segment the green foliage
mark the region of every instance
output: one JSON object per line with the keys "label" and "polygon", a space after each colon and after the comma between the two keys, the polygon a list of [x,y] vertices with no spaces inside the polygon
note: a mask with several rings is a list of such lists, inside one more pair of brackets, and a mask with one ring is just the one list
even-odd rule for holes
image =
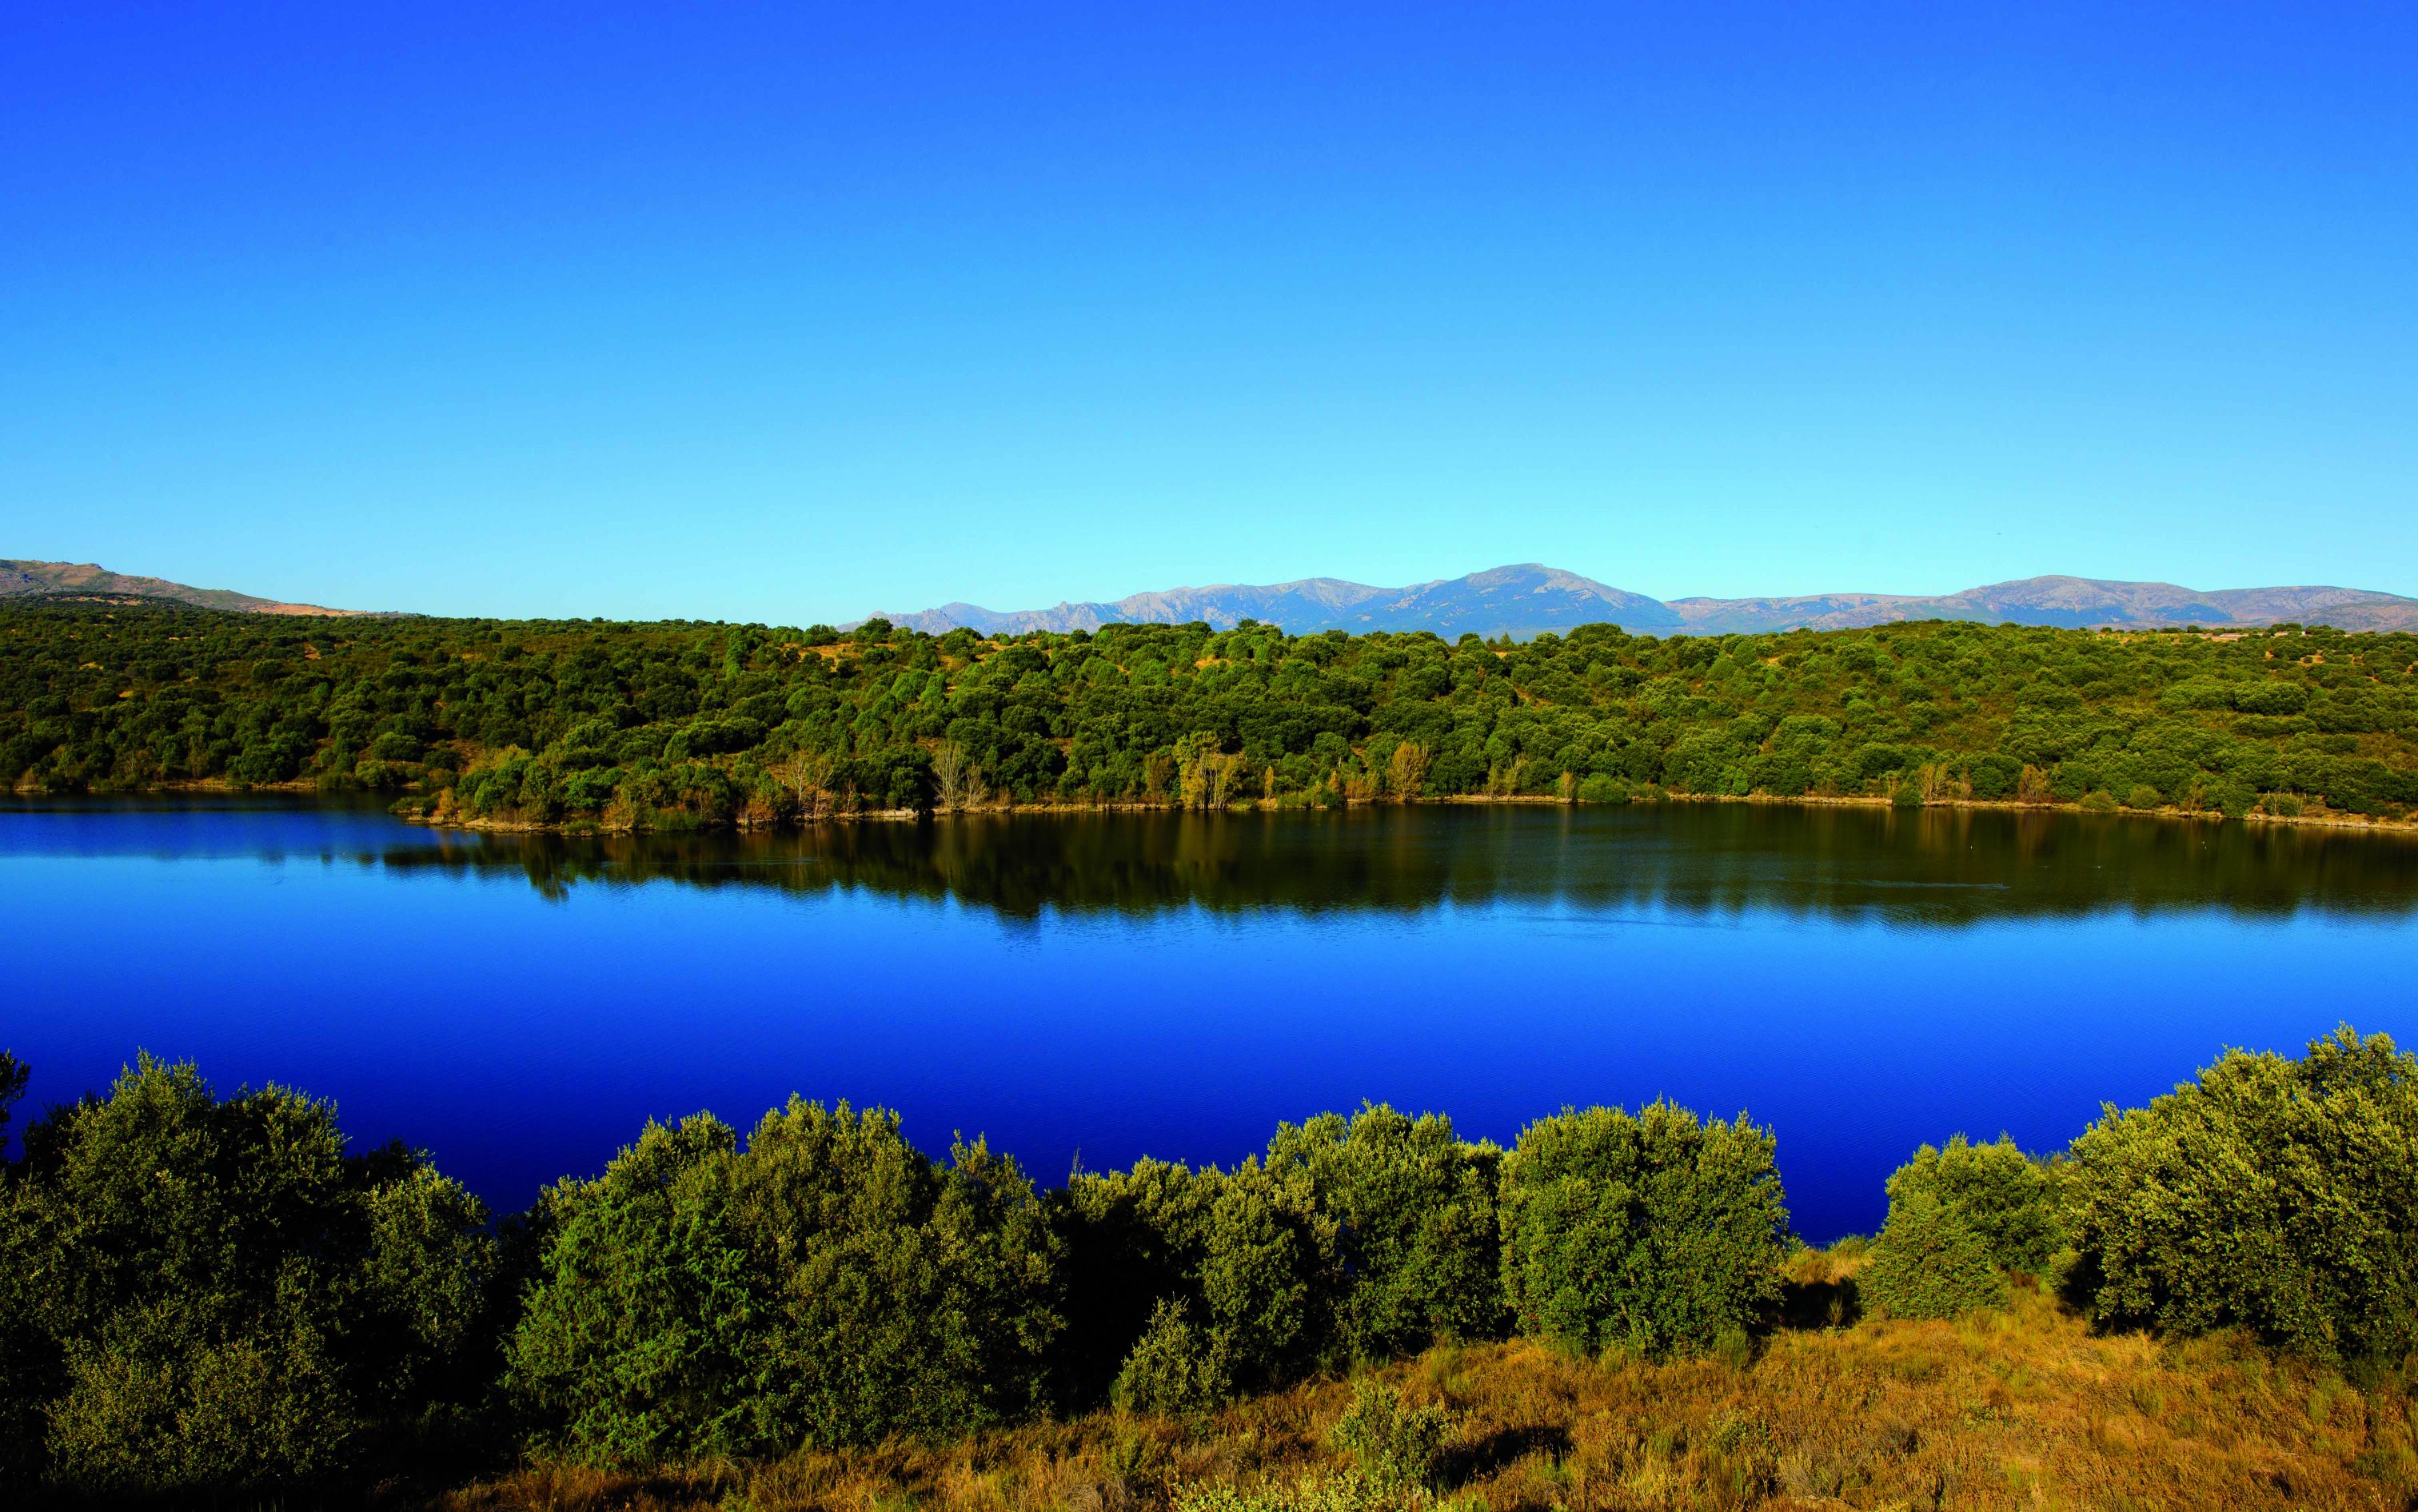
{"label": "green foliage", "polygon": [[55,1243],[45,1215],[27,1184],[0,1178],[0,1492],[38,1484],[46,1467],[43,1411],[57,1389],[60,1354],[59,1343],[43,1325],[41,1306],[51,1289],[39,1283],[40,1268]]}
{"label": "green foliage", "polygon": [[1198,1484],[1180,1489],[1172,1500],[1173,1512],[1408,1512],[1426,1504],[1426,1498],[1417,1491],[1381,1489],[1356,1474],[1324,1474],[1304,1477],[1288,1485],[1243,1489],[1228,1484]]}
{"label": "green foliage", "polygon": [[1951,1318],[2005,1302],[2009,1270],[2044,1271],[2058,1249],[2061,1236],[2055,1180],[2047,1168],[2027,1156],[2006,1138],[1977,1146],[1959,1134],[1943,1148],[1925,1144],[1888,1180],[1889,1215],[1868,1264],[1857,1279],[1859,1298],[1902,1318]]}
{"label": "green foliage", "polygon": [[[1769,1131],[1675,1108],[1568,1110],[1531,1124],[1508,1154],[1381,1106],[1280,1126],[1264,1155],[1228,1170],[1140,1160],[1128,1171],[1079,1175],[1048,1199],[978,1141],[935,1162],[904,1140],[895,1115],[792,1101],[740,1138],[709,1116],[648,1128],[594,1180],[562,1182],[498,1234],[465,1192],[400,1146],[348,1153],[328,1106],[279,1089],[218,1099],[194,1072],[142,1058],[108,1092],[56,1110],[24,1129],[24,1156],[0,1168],[0,1487],[15,1501],[152,1496],[168,1502],[338,1495],[443,1449],[466,1424],[501,1420],[524,1447],[607,1464],[783,1454],[797,1447],[944,1437],[1098,1401],[1185,1413],[1316,1370],[1516,1325],[1573,1349],[1709,1355],[1744,1369],[1779,1299],[1789,1235]],[[2096,1320],[2186,1332],[2244,1324],[2382,1390],[2418,1340],[2418,1060],[2345,1029],[2296,1060],[2235,1052],[2171,1095],[2096,1123],[2053,1168],[1999,1141],[1924,1147],[1889,1181],[1890,1216],[1859,1278],[1866,1300],[1897,1317],[1953,1317],[2004,1299],[2008,1274],[2074,1249],[2068,1282]],[[1182,1492],[1184,1505],[1412,1505],[1430,1496],[1452,1421],[1369,1379],[1333,1434],[1357,1474],[1266,1492]],[[0,1054],[0,1112],[23,1086],[22,1066]]]}
{"label": "green foliage", "polygon": [[1579,802],[1589,803],[1625,803],[1630,802],[1632,795],[1629,785],[1620,776],[1605,773],[1595,773],[1582,778],[1577,785],[1576,795]]}
{"label": "green foliage", "polygon": [[2399,1360],[2418,1344],[2418,1060],[2380,1034],[2363,1039],[2347,1027],[2310,1045],[2304,1059],[2231,1050],[2196,1079],[2136,1110],[2109,1110],[2074,1143],[2066,1169],[2073,1239],[2081,1258],[2073,1283],[2095,1319],[2190,1333],[2240,1324],[2319,1360]]}
{"label": "green foliage", "polygon": [[1769,1132],[1745,1120],[1706,1122],[1664,1101],[1632,1115],[1614,1107],[1571,1110],[1530,1123],[1504,1163],[1501,1205],[1504,1281],[1522,1329],[1581,1350],[1623,1349],[1655,1356],[1708,1351],[1725,1330],[1756,1328],[1768,1321],[1781,1295],[1779,1266],[1788,1252],[1789,1229]]}
{"label": "green foliage", "polygon": [[1060,1361],[1062,1393],[1086,1405],[1107,1390],[1128,1405],[1189,1410],[1283,1379],[1313,1363],[1332,1331],[1333,1302],[1339,1284],[1333,1223],[1317,1214],[1305,1184],[1280,1184],[1254,1160],[1229,1171],[1144,1160],[1126,1172],[1077,1175],[1060,1198],[1060,1226],[1068,1245],[1069,1348]]}
{"label": "green foliage", "polygon": [[1492,1146],[1462,1143],[1444,1115],[1408,1116],[1372,1104],[1348,1121],[1333,1113],[1279,1128],[1268,1148],[1265,1168],[1278,1184],[1296,1189],[1308,1208],[1334,1229],[1334,1260],[1344,1275],[1334,1304],[1336,1342],[1353,1357],[1376,1360],[1414,1352],[1443,1337],[1476,1338],[1499,1333],[1507,1321],[1502,1299],[1495,1190],[1501,1155]]}
{"label": "green foliage", "polygon": [[2267,808],[2401,816],[2418,804],[2418,635],[2177,637],[1931,622],[1829,633],[1653,638],[1594,626],[1518,645],[1419,634],[1290,636],[1269,626],[1136,625],[995,639],[866,626],[853,633],[679,622],[291,619],[182,608],[18,603],[0,608],[0,780],[69,792],[196,779],[405,789],[405,805],[443,817],[669,827],[779,822],[833,812],[979,802],[1326,804],[1494,792],[1616,802],[1635,793],[1863,795],[1915,804],[1970,798],[2242,812],[2257,793]]}
{"label": "green foliage", "polygon": [[1895,1317],[1914,1319],[1944,1319],[2003,1304],[2009,1288],[2006,1274],[1995,1260],[1990,1243],[1957,1206],[1926,1188],[1892,1195],[1888,1220],[1857,1283],[1859,1300]]}
{"label": "green foliage", "polygon": [[1232,1390],[1233,1367],[1222,1339],[1192,1325],[1185,1301],[1163,1299],[1155,1304],[1146,1328],[1120,1367],[1110,1391],[1111,1400],[1129,1409],[1186,1415],[1205,1411],[1220,1403]]}
{"label": "green foliage", "polygon": [[218,1495],[333,1478],[358,1467],[376,1434],[407,1427],[442,1404],[472,1396],[490,1358],[479,1324],[495,1250],[479,1203],[401,1148],[348,1154],[329,1106],[278,1088],[219,1100],[192,1068],[143,1058],[108,1092],[56,1110],[25,1130],[25,1152],[0,1192],[0,1405],[20,1448],[6,1471],[98,1493]]}
{"label": "green foliage", "polygon": [[729,1128],[702,1114],[671,1127],[652,1124],[594,1181],[562,1183],[547,1199],[551,1233],[510,1352],[513,1383],[566,1451],[595,1462],[625,1463],[958,1433],[1021,1415],[1039,1395],[1043,1354],[1057,1329],[1055,1245],[1030,1182],[980,1143],[958,1146],[941,1168],[904,1141],[894,1114],[793,1101],[759,1123],[742,1153]]}
{"label": "green foliage", "polygon": [[1330,1435],[1336,1448],[1353,1460],[1370,1483],[1384,1490],[1412,1490],[1434,1486],[1439,1477],[1454,1425],[1451,1414],[1440,1406],[1406,1403],[1398,1388],[1372,1378],[1364,1378],[1356,1386],[1353,1405],[1340,1416]]}
{"label": "green foliage", "polygon": [[1070,1325],[1060,1362],[1060,1392],[1071,1405],[1090,1404],[1106,1392],[1124,1403],[1191,1410],[1324,1363],[1395,1357],[1442,1337],[1499,1334],[1507,1320],[1500,1288],[1495,1190],[1499,1151],[1461,1141],[1443,1116],[1411,1117],[1373,1105],[1349,1119],[1332,1114],[1280,1127],[1261,1160],[1225,1170],[1141,1160],[1128,1172],[1077,1175],[1060,1198],[1060,1227],[1067,1237]]}
{"label": "green foliage", "polygon": [[771,1302],[750,1273],[730,1214],[729,1165],[736,1139],[727,1127],[701,1115],[669,1128],[653,1123],[594,1181],[562,1184],[551,1196],[555,1229],[511,1348],[512,1379],[538,1413],[556,1424],[566,1445],[595,1459],[646,1461],[677,1454],[742,1453],[758,1443],[751,1370],[753,1315]]}
{"label": "green foliage", "polygon": [[22,1097],[29,1077],[29,1068],[5,1050],[0,1050],[0,1155],[5,1155],[7,1131],[12,1117],[15,1103]]}
{"label": "green foliage", "polygon": [[1886,1189],[1893,1213],[1899,1203],[1919,1195],[1929,1196],[1982,1241],[1990,1264],[2004,1270],[2045,1273],[2062,1240],[2056,1180],[2048,1165],[2025,1154],[2007,1137],[1977,1145],[1958,1134],[1943,1149],[1925,1144],[1889,1179]]}

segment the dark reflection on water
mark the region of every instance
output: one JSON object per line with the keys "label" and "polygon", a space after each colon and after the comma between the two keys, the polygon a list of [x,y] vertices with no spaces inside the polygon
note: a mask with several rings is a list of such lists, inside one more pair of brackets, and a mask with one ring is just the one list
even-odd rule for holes
{"label": "dark reflection on water", "polygon": [[2292,1049],[2340,1022],[2418,1037],[2407,978],[2418,938],[2418,846],[2403,835],[2075,816],[1733,805],[1611,809],[1444,806],[1328,814],[1002,816],[742,835],[514,836],[412,829],[373,806],[257,799],[0,805],[0,1043],[32,1063],[36,1104],[103,1085],[136,1047],[194,1060],[222,1087],[276,1079],[336,1098],[358,1138],[407,1137],[500,1206],[517,1207],[558,1174],[593,1171],[646,1121],[710,1107],[742,1126],[791,1092],[895,1106],[926,1148],[980,1130],[1048,1179],[1140,1155],[1229,1161],[1261,1147],[1277,1121],[1372,1099],[1450,1112],[1468,1135],[1503,1139],[1567,1101],[1636,1104],[1664,1093],[1709,1113],[1746,1109],[1775,1128],[1795,1220],[1816,1239],[1878,1223],[1882,1180],[1916,1143],[1962,1131],[2058,1147],[2099,1110],[2154,1095],[2230,1044]]}
{"label": "dark reflection on water", "polygon": [[389,868],[519,873],[548,896],[580,885],[649,883],[810,893],[849,888],[897,898],[952,898],[1022,920],[1046,913],[1143,915],[1195,907],[1226,914],[1278,908],[1310,915],[1512,901],[1722,912],[1760,909],[1947,926],[2013,917],[2211,908],[2246,916],[2282,916],[2305,908],[2393,915],[2418,907],[2418,848],[2404,837],[2332,830],[2006,812],[1691,804],[1622,810],[1443,806],[1330,814],[988,816],[923,823],[866,823],[752,834],[446,837],[377,853]]}
{"label": "dark reflection on water", "polygon": [[1145,916],[1190,908],[1229,914],[1278,909],[1311,916],[1506,902],[1731,912],[1752,909],[1951,927],[2009,918],[2211,909],[2246,917],[2284,917],[2303,909],[2389,916],[2418,909],[2418,837],[2404,832],[2013,811],[1721,804],[1586,808],[1447,805],[1279,814],[1124,813],[964,816],[933,821],[842,823],[769,832],[587,835],[477,832],[406,827],[373,804],[208,797],[8,803],[0,811],[0,854],[345,862],[398,872],[519,878],[551,899],[584,886],[671,885],[808,894],[845,891],[899,899],[952,899],[1018,920],[1055,914]]}

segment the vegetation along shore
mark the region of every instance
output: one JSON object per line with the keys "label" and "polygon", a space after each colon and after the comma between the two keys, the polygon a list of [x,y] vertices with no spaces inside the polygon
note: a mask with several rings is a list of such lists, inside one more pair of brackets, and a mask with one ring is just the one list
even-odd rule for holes
{"label": "vegetation along shore", "polygon": [[1290,807],[1441,799],[1615,802],[1660,797],[2063,806],[2364,824],[2410,823],[2418,797],[2418,634],[2356,634],[2288,625],[2239,633],[2104,633],[1947,622],[1749,635],[1640,637],[1605,624],[1521,642],[1406,634],[1289,635],[1269,626],[1136,625],[987,640],[963,629],[934,636],[873,621],[850,631],[689,622],[291,619],[179,607],[21,602],[0,610],[0,779],[23,791],[130,791],[196,784],[390,790],[401,812],[431,821],[525,828],[670,829],[1002,806]]}
{"label": "vegetation along shore", "polygon": [[[1535,1119],[1507,1149],[1379,1105],[1278,1127],[1263,1153],[1224,1168],[1144,1161],[1045,1190],[977,1138],[932,1159],[883,1111],[792,1100],[742,1133],[708,1115],[647,1127],[595,1177],[563,1180],[501,1223],[419,1153],[348,1147],[330,1106],[283,1088],[217,1095],[193,1068],[141,1058],[109,1089],[33,1119],[0,1175],[0,1487],[46,1504],[326,1503],[447,1507],[1171,1507],[1195,1512],[1371,1507],[2126,1506],[2406,1507],[2417,1494],[2418,1058],[2345,1028],[2296,1057],[2232,1051],[2165,1097],[2104,1115],[2053,1156],[1959,1138],[1918,1150],[1889,1181],[1882,1232],[1812,1251],[1794,1240],[1769,1128],[1672,1107],[1568,1108]],[[0,1055],[0,1130],[25,1074]]]}

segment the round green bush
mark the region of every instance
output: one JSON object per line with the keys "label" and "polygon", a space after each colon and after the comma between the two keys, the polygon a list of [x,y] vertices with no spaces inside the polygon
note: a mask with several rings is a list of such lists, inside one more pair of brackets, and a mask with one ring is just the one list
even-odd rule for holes
{"label": "round green bush", "polygon": [[1631,801],[1632,794],[1629,784],[1618,776],[1599,773],[1586,776],[1579,783],[1576,795],[1580,802],[1589,803],[1625,803]]}
{"label": "round green bush", "polygon": [[2003,1303],[2008,1290],[2005,1273],[1994,1262],[1989,1243],[1961,1214],[1928,1192],[1915,1191],[1892,1199],[1888,1220],[1857,1282],[1861,1302],[1897,1318],[1943,1320]]}
{"label": "round green bush", "polygon": [[1507,1299],[1523,1330],[1580,1350],[1624,1349],[1653,1356],[1707,1352],[1726,1330],[1760,1327],[1777,1306],[1790,1233],[1770,1133],[1746,1120],[1701,1122],[1689,1110],[1660,1101],[1633,1116],[1615,1107],[1569,1110],[1528,1125],[1503,1164],[1503,1274]]}
{"label": "round green bush", "polygon": [[1441,1337],[1475,1338],[1498,1333],[1505,1322],[1495,1193],[1500,1152],[1462,1142],[1444,1115],[1411,1116],[1373,1104],[1350,1119],[1331,1113],[1280,1127],[1268,1146],[1265,1168],[1271,1182],[1293,1191],[1296,1203],[1318,1214],[1321,1232],[1331,1232],[1331,1318],[1325,1325],[1339,1350],[1354,1359],[1380,1359],[1416,1352]]}
{"label": "round green bush", "polygon": [[2304,1059],[2232,1050],[2196,1079],[2140,1108],[2108,1112],[2074,1141],[2064,1171],[2077,1264],[2071,1282],[2094,1320],[2191,1333],[2242,1325],[2299,1352],[2326,1361],[2399,1360],[2418,1348],[2418,1061],[2380,1034],[2362,1038],[2347,1026],[2309,1046]]}
{"label": "round green bush", "polygon": [[1889,1179],[1886,1188],[1892,1213],[1902,1201],[1920,1193],[1948,1208],[1982,1239],[1992,1263],[2003,1269],[2044,1273],[2062,1242],[2055,1178],[2046,1165],[2025,1154],[2008,1138],[1975,1145],[1959,1134],[1944,1147],[1923,1146]]}

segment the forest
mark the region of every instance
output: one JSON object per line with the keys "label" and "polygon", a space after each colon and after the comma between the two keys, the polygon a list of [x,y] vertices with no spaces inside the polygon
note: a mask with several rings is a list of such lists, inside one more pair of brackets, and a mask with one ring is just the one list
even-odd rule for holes
{"label": "forest", "polygon": [[933,637],[873,620],[849,631],[746,624],[406,619],[304,621],[162,605],[27,601],[0,611],[0,775],[21,791],[97,792],[195,783],[391,790],[403,812],[442,820],[629,830],[767,824],[856,813],[1048,805],[1296,806],[1490,796],[1614,802],[1669,796],[1879,799],[1905,804],[2009,802],[2247,815],[2405,819],[2418,802],[2418,637],[2287,625],[2244,634],[2113,633],[1939,622],[1757,635],[1641,637],[1606,624],[1522,642],[1415,634],[1289,635],[1268,626],[1134,625],[987,641],[964,629]]}
{"label": "forest", "polygon": [[[907,1140],[894,1113],[791,1099],[742,1133],[708,1114],[647,1126],[595,1176],[564,1179],[504,1219],[402,1144],[353,1149],[328,1103],[279,1087],[220,1094],[192,1068],[139,1057],[108,1090],[43,1111],[0,1167],[0,1490],[64,1503],[272,1497],[288,1505],[493,1474],[665,1474],[864,1451],[897,1476],[909,1455],[1021,1442],[1049,1463],[1075,1463],[1080,1434],[1179,1444],[1230,1414],[1328,1382],[1354,1384],[1324,1437],[1345,1491],[1242,1490],[1242,1459],[1182,1473],[1130,1447],[1108,1500],[1190,1508],[1421,1507],[1527,1455],[1536,1443],[1471,1437],[1476,1388],[1449,1385],[1475,1350],[1575,1393],[1657,1369],[1672,1391],[1784,1397],[1798,1377],[1791,1337],[1938,1352],[1964,1337],[2002,1361],[2037,1332],[2099,1356],[2089,1376],[2213,1337],[2227,1360],[2320,1390],[2344,1437],[2299,1446],[2315,1473],[2418,1494],[2409,1397],[2418,1327],[2418,1058],[2345,1027],[2296,1058],[2235,1051],[2144,1107],[2107,1110],[2064,1151],[2036,1157],[2003,1140],[1924,1145],[1889,1181],[1883,1230],[1821,1254],[1795,1243],[1770,1128],[1673,1107],[1567,1108],[1534,1119],[1508,1148],[1461,1138],[1448,1118],[1372,1106],[1279,1126],[1263,1153],[1222,1168],[1145,1160],[1044,1190],[978,1138],[936,1159]],[[1694,1504],[1746,1505],[1834,1474],[1806,1458],[1895,1375],[1869,1367],[1844,1404],[1699,1428]],[[1868,1412],[1880,1447],[1822,1449],[1867,1481],[1921,1439]],[[2048,1410],[2045,1388],[2006,1383],[1965,1407],[1967,1428]],[[956,1504],[1064,1504],[1064,1487],[965,1484]],[[1405,1360],[1445,1361],[1438,1391],[1406,1393],[1395,1375]],[[0,1052],[0,1138],[26,1069]],[[2241,1416],[2269,1396],[2238,1381],[2222,1411]],[[1615,1460],[1674,1456],[1640,1439],[1606,1446]],[[1278,1465],[1300,1426],[1253,1440]]]}

